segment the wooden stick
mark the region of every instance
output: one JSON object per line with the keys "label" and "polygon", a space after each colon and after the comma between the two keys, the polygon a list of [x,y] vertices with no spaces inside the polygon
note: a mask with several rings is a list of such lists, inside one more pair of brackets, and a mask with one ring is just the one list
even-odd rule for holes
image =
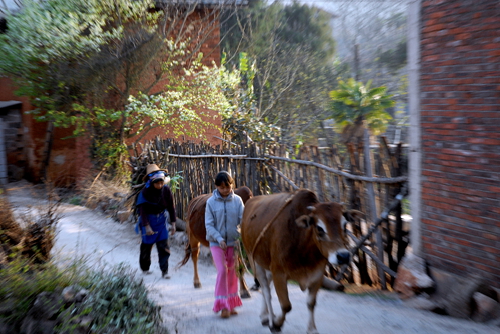
{"label": "wooden stick", "polygon": [[233,146],[237,146],[239,145],[235,143],[224,139],[217,136],[213,136],[213,137],[221,140],[230,144],[235,145]]}
{"label": "wooden stick", "polygon": [[266,158],[280,160],[292,163],[307,165],[314,166],[325,170],[345,177],[350,179],[355,180],[367,182],[382,183],[399,183],[404,182],[408,180],[408,176],[403,176],[392,178],[368,177],[353,175],[321,164],[313,162],[301,160],[291,159],[273,156],[268,155],[264,155]]}
{"label": "wooden stick", "polygon": [[[363,235],[358,241],[355,246],[348,250],[351,254],[355,254],[360,247],[370,236],[378,227],[382,222],[388,219],[388,214],[395,209],[402,199],[406,196],[408,184],[405,183],[400,193],[396,197],[387,210],[383,212],[376,222],[371,226],[366,235]],[[343,266],[336,276],[336,280],[339,281],[347,268],[347,266]]]}
{"label": "wooden stick", "polygon": [[88,188],[92,188],[95,183],[106,169],[106,167],[103,167],[96,177],[95,178],[91,184],[92,185]]}
{"label": "wooden stick", "polygon": [[196,155],[188,155],[174,154],[170,154],[168,155],[172,157],[183,158],[220,158],[237,159],[258,160],[264,161],[267,159],[261,158],[250,158],[246,155],[222,155],[216,154]]}
{"label": "wooden stick", "polygon": [[[374,261],[379,265],[378,270],[379,278],[382,290],[387,290],[385,275],[382,268],[384,257],[384,250],[381,232],[378,228],[374,231],[376,238],[377,246],[377,250],[379,261]],[[372,170],[370,153],[369,142],[369,137],[368,130],[366,127],[364,130],[364,153],[365,169],[365,173],[368,177],[372,177]],[[368,183],[366,186],[367,189],[368,199],[372,221],[375,221],[377,217],[377,213],[375,201],[375,195],[373,185],[372,183]]]}
{"label": "wooden stick", "polygon": [[294,190],[298,190],[300,188],[297,186],[289,179],[282,173],[273,166],[269,164],[267,164],[267,165],[290,184]]}
{"label": "wooden stick", "polygon": [[[374,254],[367,248],[363,245],[360,245],[359,248],[365,252],[368,255],[376,262],[378,266],[386,272],[393,277],[396,277],[396,272],[395,272],[388,267]],[[351,232],[347,230],[346,233],[353,241],[357,244],[359,241]]]}
{"label": "wooden stick", "polygon": [[271,159],[280,160],[296,164],[313,166],[353,180],[375,183],[391,184],[404,182],[408,180],[408,176],[401,176],[392,178],[376,177],[366,177],[359,175],[353,175],[349,173],[329,167],[319,163],[304,160],[292,159],[268,155],[264,155],[265,158],[253,157],[249,157],[246,155],[229,155],[217,154],[195,155],[169,154],[168,155],[171,157],[192,159],[199,158],[220,158],[239,159],[250,160],[267,161],[267,159]]}

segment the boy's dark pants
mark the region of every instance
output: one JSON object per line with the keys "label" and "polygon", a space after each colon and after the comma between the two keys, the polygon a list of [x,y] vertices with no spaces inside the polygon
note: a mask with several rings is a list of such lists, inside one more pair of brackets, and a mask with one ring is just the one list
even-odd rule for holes
{"label": "boy's dark pants", "polygon": [[[159,261],[159,265],[162,272],[168,272],[168,260],[170,256],[170,250],[168,244],[168,238],[160,241],[156,242],[156,245],[158,253]],[[150,267],[151,263],[151,253],[153,244],[149,244],[141,243],[140,250],[140,258],[139,260],[141,269],[144,271],[148,271]]]}

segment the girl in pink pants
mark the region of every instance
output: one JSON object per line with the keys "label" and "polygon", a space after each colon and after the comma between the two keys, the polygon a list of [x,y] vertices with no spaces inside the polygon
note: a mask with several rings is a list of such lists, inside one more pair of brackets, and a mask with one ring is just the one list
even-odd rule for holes
{"label": "girl in pink pants", "polygon": [[229,310],[230,314],[236,314],[235,307],[241,306],[242,303],[238,293],[238,280],[235,269],[235,260],[234,247],[228,247],[224,250],[217,246],[210,247],[212,256],[216,266],[218,274],[215,289],[215,301],[213,309],[214,312],[218,312],[224,310],[224,309]]}
{"label": "girl in pink pants", "polygon": [[227,318],[231,315],[237,314],[234,308],[242,305],[238,292],[238,282],[235,267],[235,262],[234,246],[239,236],[238,226],[241,222],[244,207],[242,199],[233,192],[234,181],[228,172],[222,171],[217,174],[215,180],[216,190],[213,191],[212,195],[207,201],[205,213],[205,223],[207,234],[207,240],[209,241],[213,259],[217,269],[217,279],[215,289],[215,300],[213,310],[215,313],[221,311],[221,318]]}

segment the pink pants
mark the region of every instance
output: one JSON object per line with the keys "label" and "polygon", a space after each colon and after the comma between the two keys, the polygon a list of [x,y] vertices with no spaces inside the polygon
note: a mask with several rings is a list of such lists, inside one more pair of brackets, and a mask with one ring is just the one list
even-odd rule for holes
{"label": "pink pants", "polygon": [[218,312],[224,309],[232,310],[236,307],[241,306],[242,304],[238,291],[238,280],[235,269],[235,264],[234,247],[227,247],[226,252],[217,246],[212,246],[210,248],[217,271],[217,278],[215,288],[215,300],[213,310],[214,312]]}

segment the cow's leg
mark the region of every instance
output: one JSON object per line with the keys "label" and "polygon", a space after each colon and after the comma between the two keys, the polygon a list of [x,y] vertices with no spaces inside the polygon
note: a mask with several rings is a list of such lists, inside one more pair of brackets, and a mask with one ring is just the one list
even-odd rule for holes
{"label": "cow's leg", "polygon": [[308,288],[307,307],[308,305],[309,315],[309,319],[308,323],[307,334],[318,334],[318,332],[316,328],[314,317],[314,310],[316,303],[316,299],[318,291],[321,285],[321,280],[319,280],[319,281]]}
{"label": "cow's leg", "polygon": [[251,296],[247,285],[244,277],[245,271],[245,267],[243,262],[244,260],[240,254],[238,254],[237,259],[237,263],[239,282],[239,287],[240,297],[243,298],[250,298]]}
{"label": "cow's leg", "polygon": [[189,236],[189,241],[191,248],[191,252],[192,252],[191,256],[193,264],[194,273],[194,277],[193,281],[195,289],[196,288],[201,288],[202,286],[199,279],[198,272],[198,268],[197,264],[200,251],[200,243],[191,233]]}
{"label": "cow's leg", "polygon": [[285,274],[279,273],[273,273],[273,277],[275,289],[278,297],[281,308],[281,314],[275,321],[274,326],[280,330],[283,325],[286,318],[286,314],[291,311],[292,307],[291,303],[289,299],[287,284],[287,278]]}
{"label": "cow's leg", "polygon": [[272,279],[271,273],[263,268],[259,265],[255,263],[255,269],[256,275],[258,279],[261,284],[263,300],[261,313],[260,315],[260,319],[263,326],[269,326],[272,332],[274,331],[273,327],[274,319],[274,315],[271,302],[271,292],[270,287]]}

